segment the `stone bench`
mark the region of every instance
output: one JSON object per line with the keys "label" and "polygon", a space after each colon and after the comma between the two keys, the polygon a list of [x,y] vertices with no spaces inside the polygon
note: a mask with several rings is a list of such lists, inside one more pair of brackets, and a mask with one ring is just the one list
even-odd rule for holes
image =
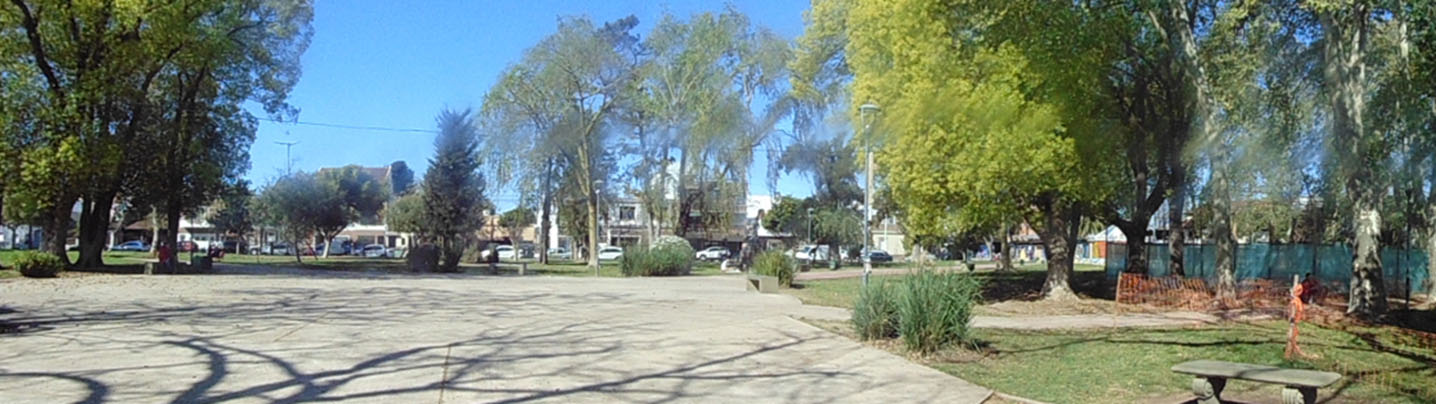
{"label": "stone bench", "polygon": [[1335,373],[1309,370],[1291,369],[1260,365],[1209,360],[1194,360],[1175,365],[1170,369],[1174,372],[1195,376],[1192,383],[1193,392],[1197,397],[1197,402],[1201,404],[1220,404],[1220,394],[1224,388],[1228,379],[1233,379],[1283,385],[1282,402],[1286,404],[1311,404],[1316,402],[1316,390],[1338,381],[1342,376]]}
{"label": "stone bench", "polygon": [[773,276],[753,274],[747,274],[747,290],[753,291],[757,291],[761,293],[777,293],[779,288],[779,282],[777,277]]}

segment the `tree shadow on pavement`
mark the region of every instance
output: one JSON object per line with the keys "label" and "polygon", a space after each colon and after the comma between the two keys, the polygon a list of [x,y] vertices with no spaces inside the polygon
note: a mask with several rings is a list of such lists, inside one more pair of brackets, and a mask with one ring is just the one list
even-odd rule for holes
{"label": "tree shadow on pavement", "polygon": [[[57,378],[83,384],[89,393],[83,404],[109,401],[209,403],[258,398],[271,403],[368,399],[407,401],[415,394],[478,396],[484,401],[515,403],[542,400],[561,400],[575,394],[599,393],[620,401],[664,402],[705,394],[716,385],[753,380],[772,380],[814,397],[826,397],[824,382],[858,386],[863,382],[850,373],[789,366],[752,366],[771,360],[763,355],[786,349],[801,349],[817,337],[791,334],[763,344],[676,345],[655,337],[665,325],[639,317],[602,321],[540,322],[541,317],[577,307],[660,304],[635,294],[534,291],[517,292],[379,286],[330,290],[301,287],[272,287],[220,290],[205,303],[138,301],[80,312],[41,308],[14,308],[0,315],[0,322],[24,330],[17,338],[65,338],[66,344],[34,344],[35,348],[0,354],[0,364],[23,358],[32,363],[55,363],[64,370],[44,373],[0,372],[0,381],[12,378]],[[416,316],[432,323],[456,325],[423,343],[365,338],[369,333],[406,327]],[[107,355],[111,353],[154,355],[183,360],[107,367],[74,362],[76,355]],[[186,373],[183,387],[152,388],[147,384],[173,381],[135,379],[132,372],[142,370]],[[305,328],[317,323],[344,330],[353,340],[299,339]],[[636,363],[630,355],[646,349],[665,352],[660,363]],[[101,380],[124,380],[127,388],[115,391]],[[58,307],[89,307],[79,301],[54,303]],[[484,325],[502,319],[506,327]]]}

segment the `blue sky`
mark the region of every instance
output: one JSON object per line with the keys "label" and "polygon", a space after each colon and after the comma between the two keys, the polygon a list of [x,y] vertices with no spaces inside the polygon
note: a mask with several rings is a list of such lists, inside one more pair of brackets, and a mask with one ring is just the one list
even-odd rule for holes
{"label": "blue sky", "polygon": [[[726,3],[707,1],[642,2],[638,1],[440,1],[320,0],[315,6],[314,37],[302,61],[303,77],[291,93],[290,103],[300,109],[299,121],[331,124],[433,130],[435,115],[444,108],[479,108],[485,93],[503,69],[520,58],[523,51],[554,31],[558,17],[585,15],[600,23],[635,14],[641,23],[636,32],[644,35],[665,11],[684,18],[696,12],[722,10]],[[432,134],[347,129],[261,121],[251,152],[251,169],[246,177],[259,186],[267,183],[285,170],[285,148],[276,141],[298,141],[291,151],[294,170],[312,171],[322,167],[356,164],[375,166],[402,160],[421,173],[433,153]],[[790,39],[802,33],[802,14],[810,4],[807,0],[765,1],[731,1],[732,5],[749,16],[754,24],[763,25]],[[811,193],[811,184],[798,176],[783,176],[776,189],[783,194],[805,196]],[[771,194],[765,182],[766,162],[758,152],[749,187],[753,194]],[[515,205],[519,190],[508,189],[489,192],[500,209]]]}

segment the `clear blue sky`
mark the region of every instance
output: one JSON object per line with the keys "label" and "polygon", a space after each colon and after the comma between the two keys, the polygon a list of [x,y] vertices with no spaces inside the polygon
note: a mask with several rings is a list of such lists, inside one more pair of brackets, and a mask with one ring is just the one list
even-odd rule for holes
{"label": "clear blue sky", "polygon": [[[434,129],[434,118],[443,108],[479,108],[485,93],[503,69],[520,58],[523,51],[554,31],[558,17],[586,15],[599,23],[635,14],[641,23],[636,32],[643,36],[665,11],[684,18],[699,11],[721,11],[726,3],[709,1],[458,1],[320,0],[315,6],[314,37],[302,61],[303,77],[291,93],[290,103],[300,109],[299,121],[375,127]],[[262,122],[251,150],[251,168],[247,176],[256,185],[265,185],[285,170],[285,148],[275,141],[298,141],[291,151],[295,171],[350,164],[376,166],[402,160],[422,174],[433,152],[432,134],[358,130]],[[730,2],[755,24],[763,25],[790,39],[802,32],[802,15],[810,3],[805,0],[754,0]],[[777,190],[783,194],[805,196],[812,192],[810,183],[794,175],[781,178]],[[771,194],[764,180],[767,165],[758,152],[749,187],[754,194]],[[501,210],[515,205],[518,191],[510,189],[489,193]]]}

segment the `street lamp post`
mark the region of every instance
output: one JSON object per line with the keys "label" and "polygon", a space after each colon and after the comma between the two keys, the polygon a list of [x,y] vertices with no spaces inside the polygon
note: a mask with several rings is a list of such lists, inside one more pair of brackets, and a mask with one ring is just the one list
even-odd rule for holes
{"label": "street lamp post", "polygon": [[[810,207],[806,209],[808,222],[807,231],[807,242],[810,246],[814,243],[813,238],[813,227],[812,222],[813,208]],[[811,266],[813,259],[812,255],[816,252],[812,251],[808,253],[808,265]]]}
{"label": "street lamp post", "polygon": [[871,256],[871,231],[872,209],[873,167],[871,128],[874,117],[881,109],[876,104],[869,102],[860,106],[860,114],[863,125],[866,160],[865,175],[866,179],[863,225],[864,230],[862,255],[863,269],[862,283],[864,287],[868,285],[872,269]]}

